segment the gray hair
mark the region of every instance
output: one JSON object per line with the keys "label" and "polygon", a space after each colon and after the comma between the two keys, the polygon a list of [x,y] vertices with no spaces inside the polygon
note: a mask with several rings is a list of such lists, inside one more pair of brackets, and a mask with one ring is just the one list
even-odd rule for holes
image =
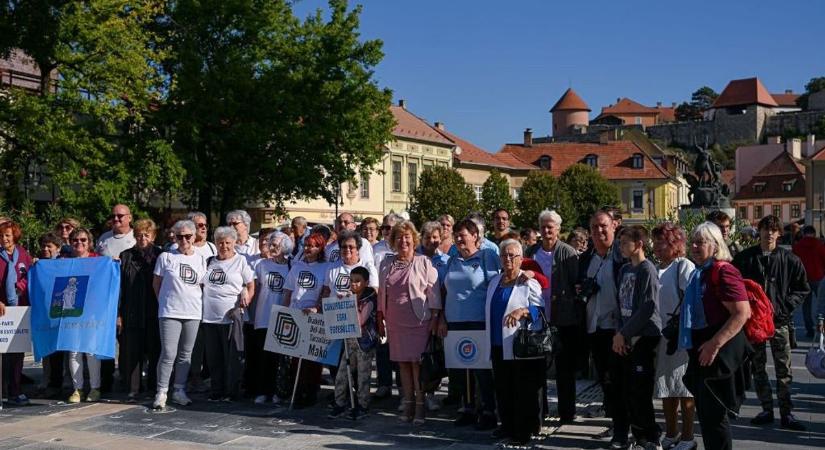
{"label": "gray hair", "polygon": [[382,223],[392,226],[405,220],[404,219],[403,217],[395,213],[391,213],[384,216],[383,219]]}
{"label": "gray hair", "polygon": [[286,255],[290,255],[294,248],[294,244],[292,238],[288,235],[280,231],[273,231],[266,237],[267,241],[271,244],[276,238],[281,238],[281,244],[282,253]]}
{"label": "gray hair", "polygon": [[357,249],[360,250],[362,246],[362,240],[360,234],[355,231],[345,230],[337,234],[337,242],[340,248],[344,242],[351,239],[355,240]]}
{"label": "gray hair", "polygon": [[301,226],[305,226],[307,225],[307,221],[305,217],[301,216],[296,216],[296,217],[292,219],[292,224],[298,225]]}
{"label": "gray hair", "polygon": [[480,238],[479,245],[484,237],[484,232],[486,228],[484,218],[480,213],[476,212],[472,212],[465,218],[474,222],[477,226],[479,230],[479,240]]}
{"label": "gray hair", "polygon": [[233,240],[237,241],[238,235],[235,229],[231,227],[227,226],[220,226],[215,229],[213,233],[213,238],[216,243],[226,238],[230,238]]}
{"label": "gray hair", "polygon": [[561,227],[562,221],[561,216],[554,210],[549,210],[545,209],[539,214],[538,219],[538,223],[540,227],[543,222],[547,220]]}
{"label": "gray hair", "polygon": [[504,254],[505,250],[510,247],[514,247],[518,248],[518,254],[523,256],[523,250],[522,246],[520,242],[514,239],[504,239],[499,245],[500,254]]}
{"label": "gray hair", "polygon": [[195,218],[203,218],[205,222],[206,221],[208,222],[207,216],[203,212],[197,211],[192,211],[187,214],[187,219],[193,222]]}
{"label": "gray hair", "polygon": [[711,243],[715,248],[712,257],[720,261],[731,261],[732,257],[722,235],[720,228],[712,222],[707,221],[697,226],[691,234],[691,242],[697,239],[701,239]]}
{"label": "gray hair", "polygon": [[196,230],[196,225],[190,220],[179,220],[172,226],[172,230],[176,235],[181,233],[182,231],[187,230],[192,231],[194,234]]}
{"label": "gray hair", "polygon": [[443,235],[443,229],[439,221],[428,221],[423,224],[421,231],[422,236],[427,234],[431,234],[434,231],[438,231],[440,235]]}
{"label": "gray hair", "polygon": [[226,218],[226,222],[229,223],[231,222],[233,218],[237,218],[244,222],[247,226],[248,229],[251,224],[251,218],[249,214],[244,210],[234,210],[227,213]]}

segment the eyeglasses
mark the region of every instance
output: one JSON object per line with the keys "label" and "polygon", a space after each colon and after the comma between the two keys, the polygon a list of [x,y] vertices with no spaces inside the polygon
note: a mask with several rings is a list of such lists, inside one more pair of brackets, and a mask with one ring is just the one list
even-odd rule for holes
{"label": "eyeglasses", "polygon": [[522,257],[522,255],[520,254],[510,254],[504,253],[503,255],[502,253],[502,258],[508,260],[514,260],[514,259]]}
{"label": "eyeglasses", "polygon": [[114,219],[121,220],[125,217],[130,215],[128,214],[113,214],[109,216],[109,219],[116,220]]}
{"label": "eyeglasses", "polygon": [[207,228],[207,224],[205,223],[196,223],[196,226],[199,228]]}
{"label": "eyeglasses", "polygon": [[357,246],[353,245],[346,245],[339,248],[342,250],[346,249],[349,250],[357,250]]}
{"label": "eyeglasses", "polygon": [[70,229],[68,230],[75,228],[71,225],[69,224],[61,224],[60,226],[59,224],[59,229],[64,229],[62,230]]}
{"label": "eyeglasses", "polygon": [[71,240],[73,241],[71,242],[76,243],[84,243],[88,242],[88,238],[76,238]]}
{"label": "eyeglasses", "polygon": [[386,231],[391,229],[392,227],[388,225],[384,225],[380,227],[381,230]]}
{"label": "eyeglasses", "polygon": [[179,234],[175,237],[179,240],[188,240],[192,238],[193,236],[193,234]]}
{"label": "eyeglasses", "polygon": [[245,222],[229,222],[229,225],[234,227]]}

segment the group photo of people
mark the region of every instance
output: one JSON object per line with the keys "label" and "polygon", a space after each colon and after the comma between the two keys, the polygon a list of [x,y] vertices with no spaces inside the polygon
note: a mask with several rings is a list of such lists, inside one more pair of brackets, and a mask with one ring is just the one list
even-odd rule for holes
{"label": "group photo of people", "polygon": [[[825,246],[810,226],[789,234],[779,217],[765,215],[756,226],[756,244],[745,249],[732,241],[732,219],[722,211],[710,211],[704,221],[691,229],[664,220],[651,227],[623,223],[620,209],[604,207],[590,215],[588,227],[562,232],[565,218],[550,208],[537,215],[534,228],[512,230],[509,211],[500,208],[489,217],[473,212],[459,219],[446,214],[417,225],[401,214],[359,218],[348,212],[339,213],[332,227],[295,217],[281,227],[252,230],[252,219],[245,210],[229,211],[213,229],[206,214],[194,210],[164,229],[150,218],[135,218],[126,204],[112,206],[107,231],[98,236],[71,217],[63,218],[31,248],[22,247],[22,226],[5,217],[0,224],[0,319],[9,306],[28,306],[27,275],[41,259],[108,257],[119,263],[121,277],[116,323],[117,357],[103,360],[90,353],[58,351],[43,358],[41,387],[34,395],[76,404],[117,396],[160,412],[171,405],[183,409],[197,402],[242,402],[315,411],[332,419],[371,420],[373,400],[397,396],[397,419],[412,427],[427,427],[430,413],[449,409],[452,423],[515,445],[529,445],[549,422],[561,426],[579,423],[584,417],[607,417],[611,423],[605,434],[611,449],[696,449],[732,449],[735,437],[731,427],[749,390],[755,392],[763,411],[748,419],[751,424],[804,432],[807,426],[793,415],[791,349],[795,346],[794,311],[801,306],[808,338],[818,331],[815,315],[824,313]],[[271,310],[277,305],[310,314],[323,313],[322,298],[355,297],[361,337],[344,339],[339,364],[328,366],[265,350]],[[470,330],[483,332],[489,368],[461,369],[444,365],[444,343],[450,334]],[[26,406],[32,401],[24,391],[24,353],[3,353],[3,395],[9,405]],[[594,379],[602,393],[603,402],[593,410],[577,408],[577,380]],[[775,398],[768,371],[775,375]]]}

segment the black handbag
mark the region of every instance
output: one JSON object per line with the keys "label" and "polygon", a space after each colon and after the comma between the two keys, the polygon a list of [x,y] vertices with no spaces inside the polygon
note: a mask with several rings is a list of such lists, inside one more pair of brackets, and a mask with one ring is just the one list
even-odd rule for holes
{"label": "black handbag", "polygon": [[425,350],[421,355],[421,360],[419,377],[422,387],[426,390],[434,386],[437,388],[442,379],[447,376],[444,351],[441,339],[434,335],[431,335]]}
{"label": "black handbag", "polygon": [[546,319],[544,310],[540,307],[539,311],[542,327],[540,330],[531,330],[528,326],[527,321],[523,322],[515,334],[513,344],[513,355],[517,358],[535,358],[542,357],[554,350],[553,342],[554,340],[554,329],[550,327]]}

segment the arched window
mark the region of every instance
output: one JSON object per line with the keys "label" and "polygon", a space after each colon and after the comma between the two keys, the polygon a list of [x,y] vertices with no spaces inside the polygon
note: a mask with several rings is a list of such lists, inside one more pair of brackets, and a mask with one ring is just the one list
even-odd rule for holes
{"label": "arched window", "polygon": [[546,155],[542,155],[539,160],[539,164],[540,168],[548,170],[552,169],[551,168],[551,157],[550,157]]}

